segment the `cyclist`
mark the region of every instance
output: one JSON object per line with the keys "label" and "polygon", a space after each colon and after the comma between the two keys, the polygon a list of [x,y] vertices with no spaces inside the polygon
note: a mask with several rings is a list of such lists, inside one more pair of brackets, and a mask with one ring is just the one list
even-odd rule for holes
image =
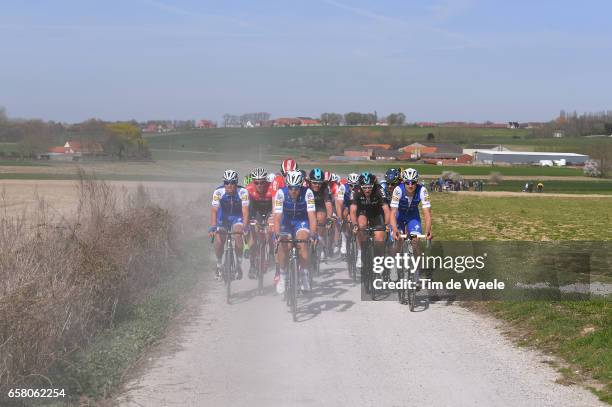
{"label": "cyclist", "polygon": [[285,186],[285,179],[286,174],[290,171],[294,171],[298,169],[298,166],[295,160],[291,159],[285,159],[281,164],[281,169],[279,174],[277,174],[275,179],[272,184],[273,192],[276,193],[277,191]]}
{"label": "cyclist", "polygon": [[[217,258],[216,271],[216,277],[218,280],[221,276],[223,249],[227,230],[234,232],[246,232],[245,228],[243,224],[243,219],[249,219],[249,199],[247,190],[241,186],[238,186],[238,175],[236,171],[229,169],[223,173],[223,185],[220,186],[213,192],[209,233],[211,237],[218,231],[215,241],[215,253]],[[235,251],[237,263],[236,278],[241,280],[242,276],[242,271],[241,267],[243,248],[243,235],[236,235]]]}
{"label": "cyclist", "polygon": [[[359,181],[359,174],[355,173],[350,173],[344,182],[340,181],[335,201],[336,209],[340,223],[344,220],[350,220],[350,209],[351,197],[354,190],[358,185]],[[341,231],[341,242],[340,251],[341,255],[346,255],[346,248],[348,227],[344,227]]]}
{"label": "cyclist", "polygon": [[[422,234],[422,229],[421,220],[419,212],[419,203],[421,205],[425,219],[425,230],[427,239],[431,240],[432,236],[431,229],[431,206],[427,189],[422,185],[418,183],[419,174],[414,168],[408,168],[402,172],[402,183],[395,188],[391,200],[391,213],[390,222],[393,238],[396,243],[394,252],[400,251],[401,246],[401,242],[399,238],[400,233],[411,233]],[[412,240],[414,250],[413,253],[417,256],[418,250],[417,239]]]}
{"label": "cyclist", "polygon": [[[270,215],[272,210],[272,203],[274,195],[270,184],[267,179],[268,175],[264,168],[256,168],[250,175],[252,182],[246,186],[249,196],[249,221],[254,220],[258,222],[267,222],[269,227],[268,230],[268,238],[270,238],[272,233],[273,219]],[[251,280],[256,278],[255,266],[258,254],[256,250],[250,250],[250,266],[248,275]],[[251,233],[249,237],[249,248],[254,246],[255,233]],[[266,242],[258,242],[263,245]]]}
{"label": "cyclist", "polygon": [[[350,209],[350,218],[354,228],[353,232],[357,232],[359,228],[383,226],[388,225],[390,213],[389,207],[385,200],[385,195],[384,191],[379,184],[375,182],[375,177],[370,172],[364,172],[359,177],[359,187],[353,194]],[[374,239],[376,243],[374,248],[375,256],[380,256],[384,254],[384,248],[385,230],[374,232]],[[358,250],[356,262],[357,267],[361,267],[362,263],[362,244],[366,237],[365,232],[360,232],[358,240]]]}
{"label": "cyclist", "polygon": [[[320,225],[326,224],[328,219],[332,218],[333,213],[332,204],[332,200],[329,189],[324,180],[324,173],[320,168],[311,169],[309,176],[309,186],[314,196],[317,222]],[[325,240],[323,244],[328,244]],[[324,251],[320,252],[324,255]]]}
{"label": "cyclist", "polygon": [[[314,193],[308,188],[303,186],[303,177],[300,171],[289,171],[286,176],[287,185],[277,192],[274,199],[274,219],[275,231],[281,241],[289,235],[297,239],[305,240],[309,238],[316,239],[317,227]],[[280,278],[276,287],[277,293],[283,294],[285,289],[287,270],[287,257],[289,248],[287,244],[278,244],[278,262],[281,268]],[[300,262],[302,271],[301,286],[302,291],[309,291],[310,287],[308,275],[309,253],[306,243],[299,244]]]}
{"label": "cyclist", "polygon": [[401,181],[401,172],[396,168],[390,168],[385,172],[384,180],[380,183],[381,187],[385,190],[386,200],[388,204],[390,204],[392,193],[396,186],[398,186]]}
{"label": "cyclist", "polygon": [[243,185],[245,188],[249,186],[251,183],[253,178],[252,177],[252,173],[250,173],[246,175],[245,176],[243,179]]}

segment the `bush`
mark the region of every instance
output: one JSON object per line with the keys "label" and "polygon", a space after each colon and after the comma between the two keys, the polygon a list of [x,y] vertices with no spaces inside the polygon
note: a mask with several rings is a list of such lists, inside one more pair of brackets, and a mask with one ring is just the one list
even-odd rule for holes
{"label": "bush", "polygon": [[168,270],[165,266],[173,250],[175,237],[174,218],[170,212],[152,203],[144,189],[122,201],[118,191],[106,183],[82,177],[79,183],[79,203],[76,215],[71,219],[54,219],[43,199],[39,201],[33,218],[0,216],[0,390],[28,382],[34,377],[42,377],[49,367],[72,352],[84,347],[98,330],[112,323],[121,306],[138,302],[144,289],[154,284]]}

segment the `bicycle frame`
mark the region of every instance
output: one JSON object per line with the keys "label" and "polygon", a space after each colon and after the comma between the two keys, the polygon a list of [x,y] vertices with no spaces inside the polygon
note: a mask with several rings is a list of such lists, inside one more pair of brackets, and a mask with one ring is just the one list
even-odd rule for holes
{"label": "bicycle frame", "polygon": [[290,239],[281,239],[277,241],[277,245],[284,244],[290,244],[291,246],[289,251],[288,262],[289,266],[288,277],[286,281],[285,300],[290,309],[294,321],[297,321],[297,300],[298,294],[299,264],[299,248],[298,244],[305,243],[309,244],[311,239],[296,239],[292,238]]}

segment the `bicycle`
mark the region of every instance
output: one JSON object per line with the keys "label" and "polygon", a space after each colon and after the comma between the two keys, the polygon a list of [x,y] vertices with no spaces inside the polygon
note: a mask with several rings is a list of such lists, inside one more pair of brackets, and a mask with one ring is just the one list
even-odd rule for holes
{"label": "bicycle", "polygon": [[254,247],[251,249],[255,255],[254,264],[258,282],[258,294],[263,295],[263,283],[264,275],[267,270],[269,259],[269,252],[268,248],[269,246],[267,216],[263,216],[258,220],[251,220],[250,224],[253,228],[254,236]]}
{"label": "bicycle", "polygon": [[299,249],[298,244],[303,243],[310,243],[311,239],[296,239],[292,238],[290,239],[281,239],[277,241],[277,251],[279,244],[291,244],[292,246],[289,252],[288,264],[289,263],[287,279],[286,278],[285,300],[287,305],[290,309],[294,323],[297,319],[297,303],[299,279]]}
{"label": "bicycle", "polygon": [[244,235],[243,232],[238,232],[228,231],[223,228],[218,228],[214,233],[219,234],[223,231],[226,235],[226,240],[224,246],[224,248],[222,278],[226,289],[226,303],[230,305],[231,295],[231,283],[234,278],[235,280],[236,268],[236,261],[234,247],[234,242],[233,235]]}
{"label": "bicycle", "polygon": [[[398,300],[400,304],[404,304],[408,303],[410,311],[413,312],[416,304],[416,298],[417,286],[419,283],[419,270],[411,270],[408,276],[405,276],[406,270],[402,269],[398,269],[399,281],[407,277],[404,286],[398,289]],[[412,241],[415,238],[426,238],[426,235],[414,233],[407,234],[400,234],[399,236],[403,241],[401,252],[402,257],[405,252],[410,257],[414,256],[414,251]],[[431,243],[429,239],[427,242],[428,248]]]}
{"label": "bicycle", "polygon": [[346,258],[347,266],[349,274],[349,278],[352,278],[354,284],[357,280],[357,271],[356,262],[357,246],[355,233],[353,233],[352,226],[352,222],[345,220],[342,221],[342,227],[347,224],[347,231],[346,254]]}
{"label": "bicycle", "polygon": [[374,233],[377,231],[385,231],[387,230],[386,226],[368,227],[357,229],[367,234],[367,238],[362,244],[362,270],[361,274],[366,293],[370,295],[373,301],[375,298],[375,290],[373,286],[373,270],[374,248]]}

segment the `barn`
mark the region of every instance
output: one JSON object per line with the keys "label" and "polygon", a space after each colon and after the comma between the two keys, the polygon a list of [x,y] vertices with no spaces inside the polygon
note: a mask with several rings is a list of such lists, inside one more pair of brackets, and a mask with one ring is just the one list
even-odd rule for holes
{"label": "barn", "polygon": [[541,160],[551,160],[551,161],[564,159],[568,165],[583,165],[590,157],[586,155],[573,153],[541,152],[500,151],[494,150],[478,150],[474,152],[474,157],[475,161],[490,164],[497,163],[520,164],[539,164]]}

